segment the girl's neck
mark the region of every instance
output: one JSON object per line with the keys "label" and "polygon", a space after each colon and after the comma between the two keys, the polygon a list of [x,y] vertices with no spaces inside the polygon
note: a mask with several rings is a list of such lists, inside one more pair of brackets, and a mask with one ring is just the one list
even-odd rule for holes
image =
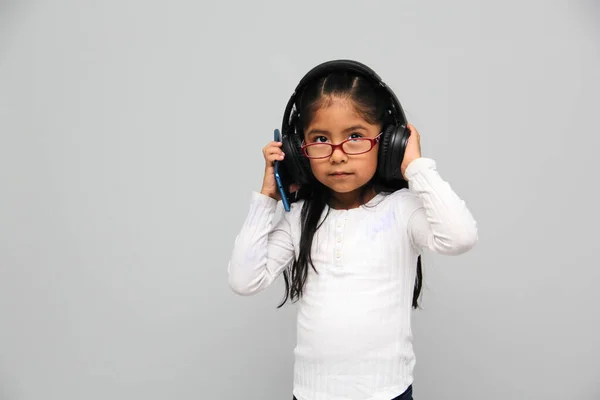
{"label": "girl's neck", "polygon": [[337,193],[332,191],[330,197],[329,206],[334,209],[340,209],[345,210],[350,209],[357,208],[373,199],[377,194],[374,188],[372,186],[367,188],[359,188],[351,192],[345,193]]}

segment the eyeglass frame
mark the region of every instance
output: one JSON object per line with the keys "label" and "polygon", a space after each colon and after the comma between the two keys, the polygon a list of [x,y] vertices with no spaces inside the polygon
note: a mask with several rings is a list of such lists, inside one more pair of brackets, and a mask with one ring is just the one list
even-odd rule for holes
{"label": "eyeglass frame", "polygon": [[[345,155],[353,156],[351,155],[358,155],[367,153],[372,150],[375,146],[381,139],[383,132],[380,132],[377,136],[373,138],[365,137],[351,139],[347,139],[338,144],[326,143],[311,143],[305,144],[304,140],[301,146],[304,156],[310,159],[322,159],[331,157],[338,147]],[[349,154],[345,152],[342,146],[347,142],[352,141],[357,139],[361,140],[370,141],[371,146],[368,150],[358,153]],[[329,155],[320,157],[313,157],[308,155],[306,148],[316,145],[327,145],[331,147],[331,152]]]}

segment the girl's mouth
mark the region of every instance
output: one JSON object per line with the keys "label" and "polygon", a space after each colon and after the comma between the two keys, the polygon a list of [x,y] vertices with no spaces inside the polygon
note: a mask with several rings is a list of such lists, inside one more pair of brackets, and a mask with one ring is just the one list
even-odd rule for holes
{"label": "girl's mouth", "polygon": [[331,173],[330,176],[339,178],[344,177],[346,177],[352,175],[351,173],[345,172],[334,172],[336,173]]}

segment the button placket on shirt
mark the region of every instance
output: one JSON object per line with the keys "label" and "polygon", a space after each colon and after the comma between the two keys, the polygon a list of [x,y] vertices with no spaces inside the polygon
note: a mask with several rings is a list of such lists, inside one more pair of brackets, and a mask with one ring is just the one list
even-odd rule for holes
{"label": "button placket on shirt", "polygon": [[346,223],[346,217],[345,213],[339,217],[336,223],[335,233],[334,260],[337,267],[341,266],[343,241],[344,237],[343,236]]}

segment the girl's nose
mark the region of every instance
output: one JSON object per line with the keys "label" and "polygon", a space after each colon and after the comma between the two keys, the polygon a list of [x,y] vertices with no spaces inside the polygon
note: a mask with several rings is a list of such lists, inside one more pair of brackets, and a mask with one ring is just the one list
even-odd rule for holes
{"label": "girl's nose", "polygon": [[340,148],[336,148],[338,149],[335,149],[330,157],[330,162],[333,164],[339,163],[347,161],[347,156]]}

